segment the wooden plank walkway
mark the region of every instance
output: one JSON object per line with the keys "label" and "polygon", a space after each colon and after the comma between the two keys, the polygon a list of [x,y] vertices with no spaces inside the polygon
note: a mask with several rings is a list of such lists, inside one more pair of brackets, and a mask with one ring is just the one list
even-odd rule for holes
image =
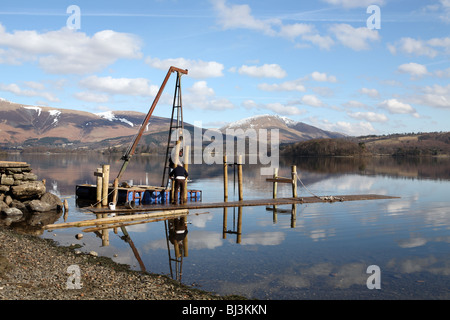
{"label": "wooden plank walkway", "polygon": [[141,205],[131,209],[120,206],[113,210],[108,209],[110,208],[85,208],[94,213],[131,213],[155,211],[160,211],[178,209],[196,209],[219,208],[230,207],[253,206],[257,206],[280,205],[318,203],[353,201],[370,200],[391,199],[395,199],[400,197],[371,194],[367,194],[363,195],[341,195],[337,196],[315,197],[280,198],[274,199],[258,199],[238,201],[208,203],[196,202],[190,202],[183,205],[161,204]]}

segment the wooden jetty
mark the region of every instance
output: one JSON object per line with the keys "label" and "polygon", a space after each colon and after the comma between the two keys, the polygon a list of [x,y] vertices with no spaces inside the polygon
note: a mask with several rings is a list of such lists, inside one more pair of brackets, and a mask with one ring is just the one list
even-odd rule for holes
{"label": "wooden jetty", "polygon": [[125,207],[119,206],[112,210],[108,208],[88,208],[86,209],[96,214],[105,213],[132,213],[156,211],[161,211],[179,209],[196,209],[219,208],[233,207],[256,206],[281,205],[298,204],[339,202],[369,200],[394,199],[400,197],[371,194],[363,194],[361,195],[343,195],[335,196],[313,197],[296,197],[286,198],[264,199],[259,199],[235,201],[215,202],[210,203],[198,202],[192,202],[181,205],[163,204],[141,205],[131,209]]}

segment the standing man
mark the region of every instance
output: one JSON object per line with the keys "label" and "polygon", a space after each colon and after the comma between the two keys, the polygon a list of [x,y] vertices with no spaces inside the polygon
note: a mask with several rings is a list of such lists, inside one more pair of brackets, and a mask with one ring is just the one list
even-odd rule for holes
{"label": "standing man", "polygon": [[174,180],[174,199],[172,199],[172,204],[176,204],[177,202],[178,194],[178,190],[180,193],[180,204],[184,204],[184,198],[183,196],[185,188],[185,182],[188,176],[188,172],[185,169],[181,164],[178,164],[176,168],[169,174],[169,177]]}

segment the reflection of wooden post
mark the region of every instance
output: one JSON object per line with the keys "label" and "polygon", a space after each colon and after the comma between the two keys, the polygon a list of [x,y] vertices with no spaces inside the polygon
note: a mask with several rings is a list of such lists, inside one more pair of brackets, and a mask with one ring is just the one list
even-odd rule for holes
{"label": "reflection of wooden post", "polygon": [[223,209],[223,239],[226,239],[227,235],[227,209],[229,208],[225,207]]}
{"label": "reflection of wooden post", "polygon": [[242,155],[239,155],[238,158],[238,177],[239,195],[239,201],[242,201],[243,199],[243,184],[242,167]]}
{"label": "reflection of wooden post", "polygon": [[239,244],[241,243],[242,225],[242,206],[239,206],[238,209],[238,220],[237,237],[237,243]]}
{"label": "reflection of wooden post", "polygon": [[97,168],[96,176],[97,178],[96,184],[97,182],[97,187],[96,191],[97,191],[96,195],[97,207],[99,207],[101,206],[102,196],[102,168]]}
{"label": "reflection of wooden post", "polygon": [[175,254],[176,258],[180,258],[181,257],[180,246],[177,240],[174,241],[174,246]]}
{"label": "reflection of wooden post", "polygon": [[[188,238],[187,233],[185,237],[183,240],[183,255],[184,257],[188,257]],[[187,226],[186,217],[182,217],[181,220],[184,226]]]}
{"label": "reflection of wooden post", "polygon": [[[102,230],[102,245],[105,246],[109,246],[109,230],[110,229],[106,228]],[[103,218],[107,218],[107,214],[103,214],[102,216]]]}
{"label": "reflection of wooden post", "polygon": [[295,228],[296,226],[296,218],[297,204],[292,204],[291,219],[291,228]]}
{"label": "reflection of wooden post", "polygon": [[225,154],[223,157],[223,161],[224,179],[224,201],[227,202],[228,198],[228,172],[227,157]]}
{"label": "reflection of wooden post", "polygon": [[109,176],[110,166],[108,165],[103,165],[103,173],[102,192],[102,205],[104,206],[108,205],[108,194],[109,180]]}
{"label": "reflection of wooden post", "polygon": [[[273,183],[273,199],[276,199],[277,197],[277,184],[276,180]],[[277,206],[275,205],[273,205],[273,223],[276,223],[277,221],[277,214],[276,209],[277,211]],[[275,179],[279,178],[278,177],[278,168],[274,168],[274,172],[273,177]]]}
{"label": "reflection of wooden post", "polygon": [[[273,199],[276,199],[277,197],[277,183],[275,180],[273,183]],[[276,179],[278,178],[278,168],[274,168],[274,171],[273,178]]]}
{"label": "reflection of wooden post", "polygon": [[293,197],[296,198],[297,196],[297,172],[296,167],[294,164],[292,167],[292,189]]}

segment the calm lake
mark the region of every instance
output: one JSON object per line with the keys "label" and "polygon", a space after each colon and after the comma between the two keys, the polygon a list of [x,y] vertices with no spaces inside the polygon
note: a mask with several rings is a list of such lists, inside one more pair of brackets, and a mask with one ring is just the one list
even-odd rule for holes
{"label": "calm lake", "polygon": [[[321,196],[363,194],[378,194],[401,197],[396,199],[340,202],[278,206],[279,213],[274,213],[273,208],[264,206],[256,207],[228,208],[224,220],[224,209],[191,210],[186,219],[188,233],[185,240],[184,254],[176,260],[174,247],[167,237],[168,220],[128,226],[125,230],[109,230],[109,245],[103,245],[101,237],[94,232],[83,232],[84,236],[80,241],[74,237],[84,228],[72,228],[41,232],[40,237],[53,239],[62,245],[81,244],[84,252],[95,251],[120,263],[127,264],[133,269],[169,275],[187,285],[221,294],[237,294],[260,299],[450,299],[450,160],[433,158],[411,159],[396,159],[387,157],[370,159],[334,158],[280,159],[280,176],[290,177],[290,165],[295,164],[302,180],[310,191]],[[111,164],[111,177],[116,175],[122,163],[119,158],[88,155],[10,155],[7,160],[28,162],[40,179],[46,179],[48,190],[68,200],[70,208],[67,222],[95,218],[93,214],[78,206],[75,195],[75,185],[86,183],[95,183],[94,172],[101,163]],[[223,201],[223,174],[221,165],[190,165],[190,188],[203,190],[203,202]],[[151,156],[134,156],[122,178],[132,184],[160,185],[164,158]],[[272,183],[264,181],[268,176],[261,176],[259,165],[244,165],[244,199],[272,198]],[[235,185],[233,168],[229,168],[229,201],[237,200],[237,174]],[[292,196],[291,186],[279,184],[278,197]],[[300,185],[298,191],[301,198],[312,195]],[[132,241],[125,242],[124,231]],[[368,267],[376,265],[379,269],[373,271]],[[64,222],[62,216],[57,222]]]}

